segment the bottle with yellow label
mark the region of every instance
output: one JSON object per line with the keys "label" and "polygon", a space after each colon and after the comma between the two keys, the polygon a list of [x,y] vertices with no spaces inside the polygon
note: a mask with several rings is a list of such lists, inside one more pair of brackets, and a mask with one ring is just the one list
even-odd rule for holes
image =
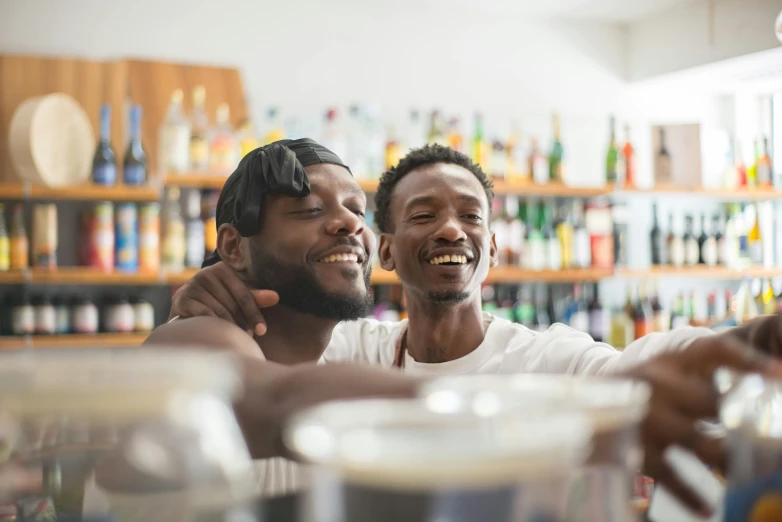
{"label": "bottle with yellow label", "polygon": [[208,170],[209,166],[209,143],[207,138],[208,130],[208,118],[205,107],[205,97],[206,95],[204,86],[197,86],[193,91],[192,98],[193,102],[193,106],[190,118],[191,129],[189,153],[190,157],[190,167],[195,171],[204,172]]}
{"label": "bottle with yellow label", "polygon": [[24,224],[24,208],[23,204],[19,203],[14,208],[11,226],[9,247],[10,259],[10,270],[26,270],[29,266],[29,242],[27,233]]}
{"label": "bottle with yellow label", "polygon": [[10,244],[5,217],[5,208],[4,204],[0,203],[0,271],[8,271],[10,268]]}

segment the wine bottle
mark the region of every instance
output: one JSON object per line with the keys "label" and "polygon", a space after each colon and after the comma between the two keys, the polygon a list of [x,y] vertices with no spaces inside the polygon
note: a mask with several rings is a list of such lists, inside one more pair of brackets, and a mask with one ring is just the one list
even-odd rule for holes
{"label": "wine bottle", "polygon": [[684,241],[682,237],[675,234],[673,227],[673,215],[669,213],[669,231],[667,240],[668,248],[669,261],[672,266],[679,267],[683,266],[686,258],[685,253]]}
{"label": "wine bottle", "polygon": [[660,142],[655,161],[655,174],[656,178],[655,181],[660,182],[670,182],[671,178],[671,158],[669,153],[665,144],[665,130],[661,127],[659,131]]}
{"label": "wine bottle", "polygon": [[718,230],[716,227],[718,224],[713,222],[711,233],[707,233],[705,230],[705,216],[701,215],[701,221],[702,233],[699,241],[701,253],[701,263],[711,267],[716,266],[719,261],[719,248],[717,236]]}
{"label": "wine bottle", "polygon": [[757,162],[757,176],[759,185],[770,187],[772,184],[772,173],[773,173],[771,161],[769,154],[768,138],[764,137],[763,140],[763,150]]}
{"label": "wine bottle", "polygon": [[616,142],[615,129],[615,118],[612,116],[610,120],[610,137],[606,160],[606,183],[616,183],[618,179],[618,174],[619,152]]}
{"label": "wine bottle", "polygon": [[208,129],[208,118],[205,107],[205,99],[206,93],[204,87],[200,85],[194,88],[192,95],[193,106],[190,118],[190,124],[191,128],[189,153],[190,159],[190,167],[194,170],[200,172],[207,172],[209,165],[209,144],[207,139]]}
{"label": "wine bottle", "polygon": [[141,137],[141,107],[136,104],[131,108],[130,117],[130,141],[124,158],[123,167],[123,180],[125,184],[134,186],[143,185],[147,179],[147,156],[143,149]]}
{"label": "wine bottle", "polygon": [[564,150],[561,141],[560,117],[556,113],[553,117],[554,136],[554,140],[549,158],[549,181],[563,181],[564,162]]}
{"label": "wine bottle", "polygon": [[714,214],[712,221],[712,235],[715,241],[717,250],[717,263],[723,266],[729,266],[728,245],[726,237],[722,232],[724,226],[724,221],[720,215],[721,214]]}
{"label": "wine bottle", "polygon": [[657,207],[655,203],[653,206],[653,225],[650,234],[652,265],[662,265],[666,263],[663,257],[665,247],[665,243],[662,231],[659,226],[657,215]]}
{"label": "wine bottle", "polygon": [[112,185],[116,184],[116,157],[110,142],[110,123],[111,109],[109,104],[103,104],[100,113],[100,137],[93,160],[92,171],[92,180],[94,184],[101,185]]}
{"label": "wine bottle", "polygon": [[689,266],[694,266],[698,264],[700,255],[700,251],[697,240],[694,235],[693,230],[693,218],[690,214],[685,217],[685,233],[683,237],[685,256],[685,264]]}
{"label": "wine bottle", "polygon": [[625,170],[624,177],[624,186],[630,188],[634,187],[636,179],[635,158],[635,151],[630,139],[630,129],[629,124],[625,126],[626,141],[623,149],[624,165]]}

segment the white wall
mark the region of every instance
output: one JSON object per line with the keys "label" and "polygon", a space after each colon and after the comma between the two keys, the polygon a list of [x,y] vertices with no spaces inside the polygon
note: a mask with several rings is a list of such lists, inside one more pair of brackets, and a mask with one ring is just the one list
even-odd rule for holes
{"label": "white wall", "polygon": [[484,111],[489,122],[506,124],[511,115],[520,117],[523,129],[539,134],[547,145],[550,138],[550,112],[556,109],[563,113],[563,127],[571,172],[576,183],[601,183],[608,113],[618,108],[623,90],[624,30],[609,24],[512,19],[477,9],[461,13],[442,9],[417,9],[410,2],[402,12],[391,2],[376,4],[354,0],[320,2],[313,0],[294,2],[223,0],[218,1],[138,0],[132,3],[95,0],[26,0],[0,3],[0,53],[39,53],[96,57],[138,57],[233,65],[241,68],[255,119],[260,120],[263,108],[272,104],[320,117],[323,108],[332,104],[343,106],[355,101],[379,103],[388,118],[401,117],[412,106],[470,114],[476,110]]}
{"label": "white wall", "polygon": [[639,20],[629,25],[627,78],[633,81],[696,66],[778,47],[779,43],[774,34],[774,21],[782,9],[782,0],[696,0],[692,3],[669,9]]}

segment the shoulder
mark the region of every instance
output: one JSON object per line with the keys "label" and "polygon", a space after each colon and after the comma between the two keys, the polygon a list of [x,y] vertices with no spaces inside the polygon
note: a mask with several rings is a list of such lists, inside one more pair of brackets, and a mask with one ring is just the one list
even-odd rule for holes
{"label": "shoulder", "polygon": [[255,356],[262,355],[258,345],[249,334],[230,322],[211,317],[195,317],[184,319],[178,319],[160,326],[151,333],[144,342],[144,346],[171,346],[216,349],[226,349]]}
{"label": "shoulder", "polygon": [[333,331],[331,340],[324,354],[324,358],[327,362],[350,361],[384,365],[392,363],[397,340],[406,326],[407,321],[381,321],[371,318],[366,318],[353,321],[340,322]]}

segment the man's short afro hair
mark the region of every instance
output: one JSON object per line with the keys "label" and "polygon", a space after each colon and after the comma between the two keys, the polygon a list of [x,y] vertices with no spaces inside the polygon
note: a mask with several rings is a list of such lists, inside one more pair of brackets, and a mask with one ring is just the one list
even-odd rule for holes
{"label": "man's short afro hair", "polygon": [[494,196],[493,185],[481,168],[466,155],[447,147],[435,144],[431,144],[420,148],[411,150],[405,157],[401,159],[397,166],[390,169],[382,175],[375,198],[376,209],[375,214],[375,221],[381,233],[392,231],[392,218],[390,214],[390,209],[392,194],[397,182],[412,171],[422,167],[438,163],[453,164],[464,168],[474,174],[484,188],[490,210]]}

